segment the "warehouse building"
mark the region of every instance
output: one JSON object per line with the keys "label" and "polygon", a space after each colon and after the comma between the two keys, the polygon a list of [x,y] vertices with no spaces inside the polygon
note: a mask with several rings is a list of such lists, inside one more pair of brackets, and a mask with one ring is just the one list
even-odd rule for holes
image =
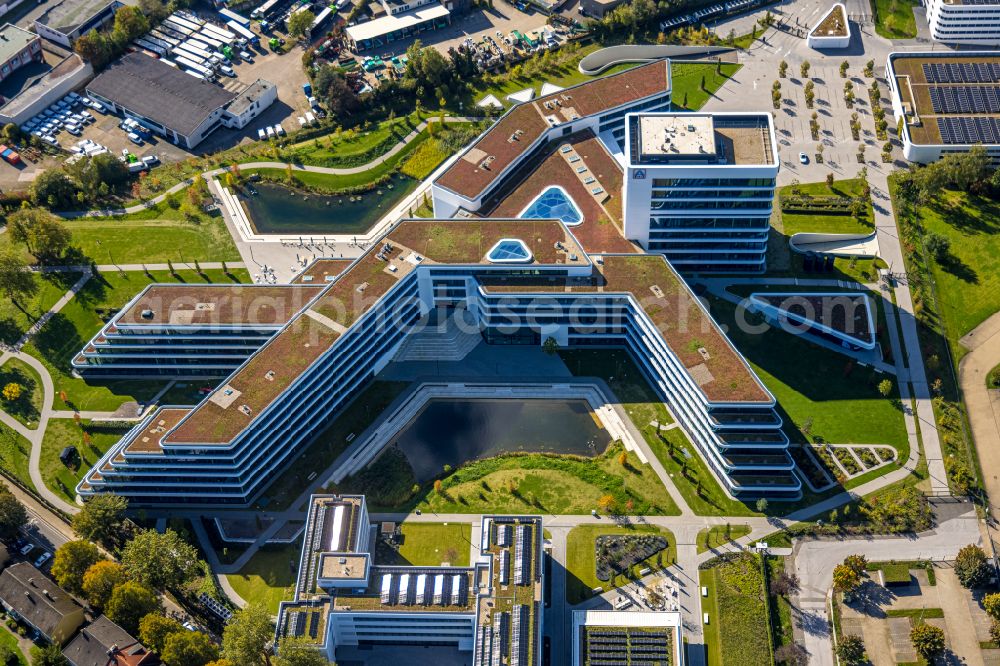
{"label": "warehouse building", "polygon": [[156,59],[140,53],[129,53],[93,80],[86,89],[89,95],[128,117],[135,118],[173,143],[188,149],[193,149],[220,126],[242,128],[277,99],[276,86],[266,81],[258,81],[239,95],[207,82],[197,80],[187,74]]}
{"label": "warehouse building", "polygon": [[21,67],[32,62],[43,62],[41,41],[38,35],[9,23],[0,28],[0,81],[4,80]]}
{"label": "warehouse building", "polygon": [[126,4],[118,0],[63,0],[53,5],[34,22],[35,31],[46,39],[67,48],[71,48],[74,42],[78,37],[102,26],[112,20],[118,8]]}

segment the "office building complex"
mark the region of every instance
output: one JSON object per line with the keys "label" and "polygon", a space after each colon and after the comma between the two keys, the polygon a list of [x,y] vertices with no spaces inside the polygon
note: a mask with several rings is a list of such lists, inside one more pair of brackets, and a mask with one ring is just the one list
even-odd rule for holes
{"label": "office building complex", "polygon": [[1000,3],[996,0],[927,0],[925,4],[928,24],[932,38],[945,43],[991,46],[1000,46]]}
{"label": "office building complex", "polygon": [[968,152],[973,146],[982,145],[994,164],[1000,164],[1000,71],[1000,54],[993,52],[963,52],[953,55],[901,52],[888,55],[886,70],[895,122],[902,120],[903,155],[907,160],[924,164],[933,162],[948,154]]}
{"label": "office building complex", "polygon": [[[620,346],[629,350],[728,491],[738,497],[798,498],[800,489],[772,397],[663,256],[636,254],[589,255],[560,220],[493,220],[410,220],[400,223],[324,287],[195,408],[163,407],[142,421],[99,461],[77,488],[83,496],[106,490],[127,496],[133,506],[173,504],[248,504],[393,358],[406,338],[434,308],[463,309],[488,343],[540,345],[550,338],[562,346]],[[145,308],[135,302],[124,318],[142,319]],[[188,335],[168,327],[160,330],[169,338]],[[304,277],[321,274],[324,261],[319,261]],[[211,301],[195,296],[195,303]]]}
{"label": "office building complex", "polygon": [[771,114],[728,113],[710,114],[641,113],[626,116],[626,164],[623,191],[625,236],[652,252],[663,253],[678,271],[763,272],[771,212],[779,163]]}
{"label": "office building complex", "polygon": [[375,537],[362,496],[314,495],[310,501],[294,598],[281,604],[275,640],[293,636],[313,643],[331,660],[337,659],[337,648],[371,648],[383,645],[444,646],[471,653],[475,666],[535,666],[541,663],[542,612],[542,519],[537,516],[483,516],[481,542],[468,545],[475,555],[469,566],[401,566],[380,564],[374,557],[374,538],[393,538],[383,534]]}

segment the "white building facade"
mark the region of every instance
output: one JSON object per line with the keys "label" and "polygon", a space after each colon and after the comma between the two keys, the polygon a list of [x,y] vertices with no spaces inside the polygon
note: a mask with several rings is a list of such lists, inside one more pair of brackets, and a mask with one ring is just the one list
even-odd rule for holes
{"label": "white building facade", "polygon": [[662,253],[679,272],[764,272],[768,233],[779,161],[771,114],[726,113],[706,114],[643,113],[629,115],[626,120],[626,165],[623,190],[625,236],[640,243],[647,251]]}
{"label": "white building facade", "polygon": [[926,0],[926,10],[928,24],[932,38],[937,41],[953,44],[962,44],[992,46],[1000,46],[1000,3],[995,0],[980,2],[973,0]]}

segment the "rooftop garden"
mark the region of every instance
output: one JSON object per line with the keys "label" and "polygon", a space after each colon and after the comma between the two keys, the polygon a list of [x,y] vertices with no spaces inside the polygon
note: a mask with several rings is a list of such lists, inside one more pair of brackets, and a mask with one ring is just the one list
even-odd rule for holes
{"label": "rooftop garden", "polygon": [[[874,231],[873,211],[871,201],[864,198],[865,181],[857,178],[834,181],[832,187],[826,182],[787,185],[779,189],[780,216],[781,230],[788,237],[801,232],[826,233],[865,234]],[[852,203],[859,200],[863,201],[859,206]]]}
{"label": "rooftop garden", "polygon": [[847,17],[842,5],[836,3],[814,29],[813,34],[818,37],[848,36],[849,33]]}
{"label": "rooftop garden", "polygon": [[709,621],[704,627],[709,666],[721,666],[725,664],[740,664],[746,666],[768,666],[774,662],[770,631],[762,631],[762,624],[770,625],[770,611],[767,597],[766,578],[760,557],[756,554],[741,553],[733,555],[720,556],[700,566],[700,585],[708,588],[708,597],[702,600],[702,610],[709,616]]}
{"label": "rooftop garden", "polygon": [[376,565],[424,566],[438,566],[446,564],[453,566],[469,566],[471,542],[471,523],[404,523],[398,526],[399,534],[392,546],[380,538],[375,557]]}

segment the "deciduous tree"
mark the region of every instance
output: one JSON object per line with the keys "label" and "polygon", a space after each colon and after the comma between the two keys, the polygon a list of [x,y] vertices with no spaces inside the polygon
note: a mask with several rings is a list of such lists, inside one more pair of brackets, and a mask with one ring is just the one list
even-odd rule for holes
{"label": "deciduous tree", "polygon": [[860,637],[848,635],[841,638],[837,645],[836,651],[838,659],[845,666],[859,666],[866,662],[865,646],[863,641]]}
{"label": "deciduous tree", "polygon": [[27,523],[28,519],[27,511],[24,506],[10,491],[6,486],[0,486],[0,538],[5,540],[15,538],[22,527]]}
{"label": "deciduous tree", "polygon": [[219,658],[219,649],[204,632],[196,631],[189,631],[185,630],[167,635],[165,646],[160,655],[165,666],[202,666]]}
{"label": "deciduous tree", "polygon": [[99,609],[103,609],[110,598],[114,588],[126,580],[126,574],[120,564],[109,560],[101,560],[92,565],[83,575],[82,584],[82,591],[90,605]]}
{"label": "deciduous tree", "polygon": [[983,549],[976,545],[971,544],[962,548],[956,557],[954,568],[956,575],[963,586],[967,588],[979,587],[985,584],[990,574],[987,558]]}
{"label": "deciduous tree", "polygon": [[133,635],[138,632],[141,619],[150,613],[162,613],[162,606],[159,599],[154,591],[141,583],[133,581],[127,581],[115,587],[105,607],[105,615]]}
{"label": "deciduous tree", "polygon": [[273,638],[273,631],[270,614],[263,604],[253,602],[241,610],[236,612],[223,632],[223,657],[234,664],[242,666],[270,666],[271,661],[267,646]]}
{"label": "deciduous tree", "polygon": [[[24,307],[23,302],[37,294],[39,288],[36,278],[29,270],[28,266],[19,253],[9,247],[0,251],[0,291],[16,306],[23,311]],[[14,388],[12,392],[18,393],[14,398],[8,398],[6,386],[4,390],[4,398],[8,400],[16,399],[21,394],[17,390],[20,386],[13,383]]]}
{"label": "deciduous tree", "polygon": [[128,504],[126,498],[121,496],[107,493],[101,493],[90,498],[72,520],[73,530],[82,538],[103,543],[109,543],[121,530]]}
{"label": "deciduous tree", "polygon": [[944,633],[940,628],[927,624],[919,624],[912,629],[910,633],[911,642],[918,655],[930,663],[945,650],[945,637]]}
{"label": "deciduous tree", "polygon": [[54,578],[60,586],[73,593],[81,593],[83,589],[83,580],[86,573],[91,567],[103,558],[97,547],[88,541],[80,540],[66,542],[56,550],[51,571]]}
{"label": "deciduous tree", "polygon": [[121,554],[121,562],[129,577],[153,588],[161,590],[180,587],[193,579],[200,571],[200,559],[196,549],[182,539],[176,532],[168,529],[162,534],[150,529],[140,531],[126,544]]}

